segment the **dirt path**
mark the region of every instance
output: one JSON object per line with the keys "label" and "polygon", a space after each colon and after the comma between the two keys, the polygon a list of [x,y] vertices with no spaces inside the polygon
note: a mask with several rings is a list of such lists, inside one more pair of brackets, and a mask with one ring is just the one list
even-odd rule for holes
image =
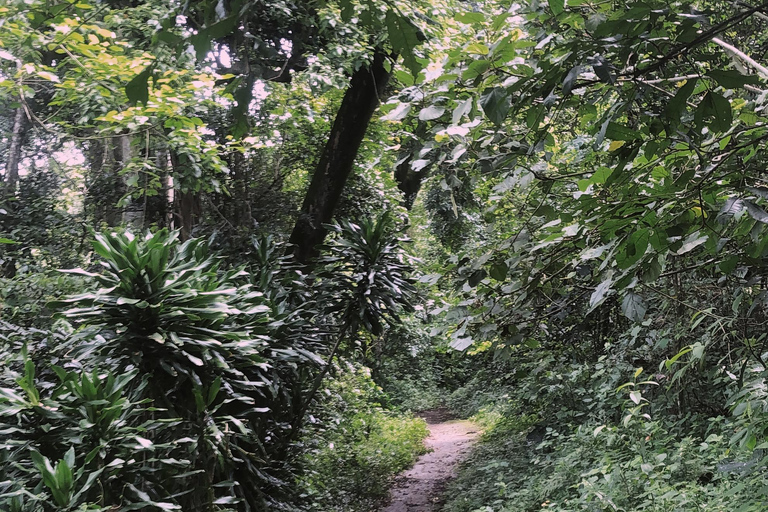
{"label": "dirt path", "polygon": [[423,415],[428,424],[430,434],[425,443],[433,451],[419,458],[414,467],[399,476],[390,494],[391,502],[380,512],[436,512],[442,503],[441,497],[447,482],[454,477],[457,464],[466,454],[479,434],[478,426],[468,421],[448,420],[444,411],[432,411]]}

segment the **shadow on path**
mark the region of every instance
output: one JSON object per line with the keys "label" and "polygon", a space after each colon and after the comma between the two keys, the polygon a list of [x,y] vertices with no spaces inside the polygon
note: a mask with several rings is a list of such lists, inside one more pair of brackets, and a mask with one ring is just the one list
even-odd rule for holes
{"label": "shadow on path", "polygon": [[390,493],[390,504],[381,510],[381,512],[434,512],[440,509],[442,498],[446,483],[455,476],[456,467],[467,453],[480,433],[476,424],[468,421],[452,420],[450,415],[444,408],[419,414],[427,421],[430,434],[425,443],[431,452],[419,458],[414,467],[400,475]]}

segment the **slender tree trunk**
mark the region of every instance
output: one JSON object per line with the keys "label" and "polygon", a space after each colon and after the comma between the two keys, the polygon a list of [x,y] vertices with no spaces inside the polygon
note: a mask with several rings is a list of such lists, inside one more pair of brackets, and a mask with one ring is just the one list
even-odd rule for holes
{"label": "slender tree trunk", "polygon": [[170,180],[168,160],[168,149],[162,145],[155,149],[153,156],[160,180],[160,188],[157,194],[148,197],[144,196],[144,225],[146,226],[154,224],[160,227],[165,227],[169,225],[168,219],[169,207],[169,198]]}
{"label": "slender tree trunk", "polygon": [[[121,216],[122,223],[133,229],[140,230],[144,228],[145,211],[143,199],[137,199],[133,193],[131,199],[127,204],[123,204]],[[124,134],[117,137],[116,154],[119,169],[117,173],[123,173],[134,157],[132,145],[132,140],[130,135]],[[122,174],[122,179],[125,184],[124,188],[128,193],[130,180],[138,183],[140,177],[138,171]]]}
{"label": "slender tree trunk", "polygon": [[[19,176],[19,165],[24,141],[28,128],[28,122],[23,106],[20,106],[15,110],[7,158],[5,164],[5,181],[0,188],[0,208],[4,209],[6,214],[3,218],[2,229],[10,231],[15,219],[13,212],[16,208],[14,200]],[[0,276],[7,278],[13,278],[16,274],[16,261],[15,250],[9,247],[5,250],[0,267]]]}
{"label": "slender tree trunk", "polygon": [[192,231],[198,222],[202,212],[202,207],[200,193],[189,189],[185,190],[184,183],[180,176],[183,176],[184,159],[171,150],[170,157],[174,179],[174,228],[180,230],[180,238],[187,241],[192,235]]}
{"label": "slender tree trunk", "polygon": [[8,197],[15,195],[17,185],[19,176],[19,165],[21,158],[21,153],[28,126],[27,118],[23,106],[19,106],[15,111],[9,148],[5,171],[5,195]]}
{"label": "slender tree trunk", "polygon": [[350,85],[345,94],[331,130],[328,141],[321,155],[305,197],[301,211],[290,238],[294,255],[298,261],[306,264],[318,254],[318,247],[324,240],[326,233],[323,224],[331,221],[346,182],[354,166],[354,162],[368,126],[390,75],[385,66],[386,55],[379,49],[368,67],[362,67],[353,74]]}
{"label": "slender tree trunk", "polygon": [[245,228],[249,233],[253,226],[253,220],[251,211],[249,198],[247,169],[248,163],[242,153],[235,151],[231,158],[230,167],[232,175],[231,188],[231,194],[232,198],[231,202],[232,210],[230,215],[232,224],[236,227],[241,228]]}
{"label": "slender tree trunk", "polygon": [[188,240],[192,235],[192,231],[198,222],[202,211],[202,208],[199,194],[191,191],[187,191],[178,193],[178,213],[179,227],[181,232],[180,236],[182,240]]}

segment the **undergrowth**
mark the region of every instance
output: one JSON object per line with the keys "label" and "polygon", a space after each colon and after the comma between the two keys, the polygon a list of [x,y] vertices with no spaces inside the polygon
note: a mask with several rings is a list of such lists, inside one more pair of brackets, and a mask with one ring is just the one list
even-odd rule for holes
{"label": "undergrowth", "polygon": [[[482,373],[465,388],[452,395],[449,401],[456,410],[470,414],[485,430],[483,437],[449,488],[445,512],[530,512],[544,510],[559,512],[590,511],[655,512],[725,510],[744,512],[763,511],[768,497],[768,480],[764,469],[768,460],[761,449],[752,451],[733,442],[733,434],[748,429],[748,425],[724,416],[703,417],[650,414],[652,404],[639,394],[629,394],[626,389],[641,390],[640,384],[617,390],[613,387],[613,405],[618,421],[612,421],[606,396],[602,400],[605,409],[578,416],[583,421],[572,421],[576,413],[573,409],[562,414],[569,421],[562,421],[531,406],[526,397],[535,382],[544,391],[548,380],[543,376],[522,385],[487,387],[489,373]],[[560,404],[566,409],[561,395],[551,389],[536,396],[544,403]],[[598,379],[592,378],[591,388],[594,395],[599,392]],[[471,393],[484,383],[487,393]],[[597,417],[610,418],[606,421],[595,421]],[[664,396],[658,393],[657,399],[660,403]]]}
{"label": "undergrowth", "polygon": [[416,458],[426,451],[423,440],[428,434],[425,422],[411,415],[384,410],[380,403],[387,398],[381,389],[371,380],[369,368],[343,363],[337,366],[336,378],[329,382],[323,404],[313,416],[315,424],[307,441],[309,448],[306,453],[306,473],[300,484],[305,487],[307,509],[320,512],[360,512],[372,510],[387,494],[392,477],[413,464]]}

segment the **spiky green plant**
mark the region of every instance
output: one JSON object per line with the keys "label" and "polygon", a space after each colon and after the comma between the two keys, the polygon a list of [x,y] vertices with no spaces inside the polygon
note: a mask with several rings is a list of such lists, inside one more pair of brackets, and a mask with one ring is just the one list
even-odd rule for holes
{"label": "spiky green plant", "polygon": [[270,335],[279,331],[273,316],[284,314],[249,283],[243,270],[223,270],[203,240],[179,241],[177,233],[164,230],[138,237],[128,233],[98,234],[93,249],[101,259],[102,272],[90,272],[79,269],[68,271],[92,278],[100,288],[71,298],[60,303],[71,307],[60,314],[81,328],[71,342],[71,354],[85,364],[97,361],[117,370],[135,369],[147,380],[146,395],[158,409],[151,418],[177,423],[173,437],[147,438],[154,444],[183,443],[189,463],[185,478],[148,469],[148,473],[184,510],[217,510],[219,506],[240,503],[244,510],[258,510],[267,506],[267,490],[281,483],[271,474],[275,448],[279,444],[292,392],[276,367],[298,365],[315,356],[308,350],[290,351],[284,342]]}

